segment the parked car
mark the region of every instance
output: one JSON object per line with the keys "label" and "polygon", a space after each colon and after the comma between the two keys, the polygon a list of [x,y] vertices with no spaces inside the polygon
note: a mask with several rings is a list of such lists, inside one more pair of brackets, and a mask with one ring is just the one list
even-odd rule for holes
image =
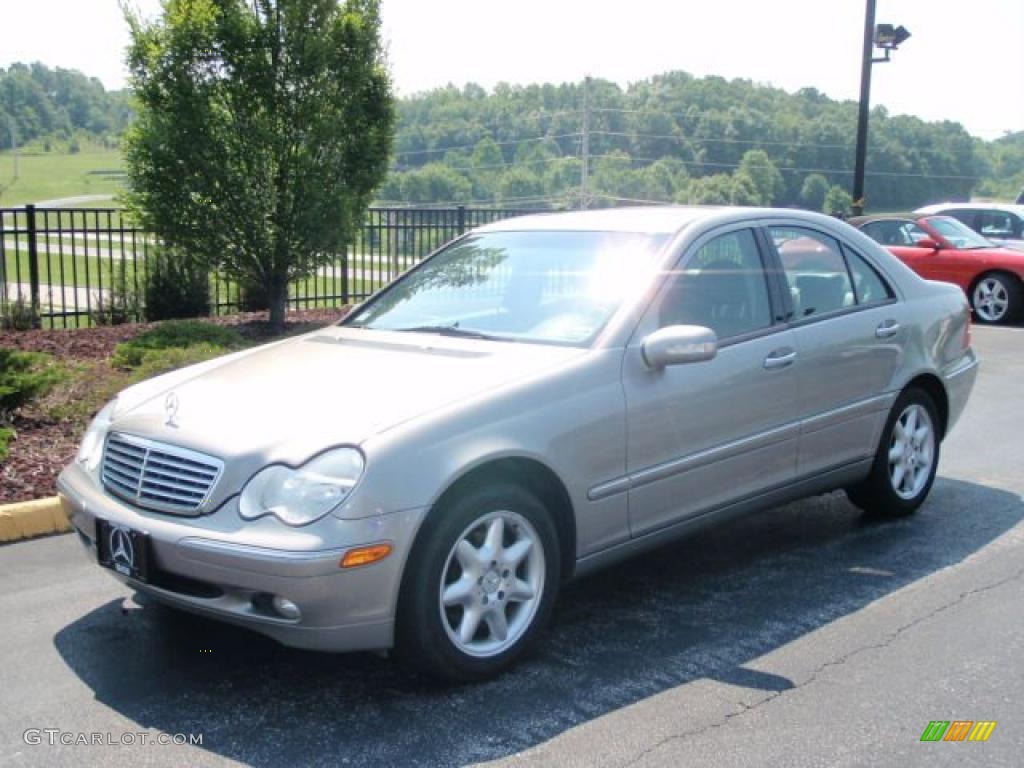
{"label": "parked car", "polygon": [[953,218],[942,215],[900,214],[882,214],[851,219],[850,223],[886,247],[922,277],[954,283],[962,288],[969,300],[977,320],[983,323],[1008,323],[1020,317],[1024,304],[1024,253],[997,246]]}
{"label": "parked car", "polygon": [[921,279],[868,237],[829,216],[788,210],[666,207],[529,216],[484,226],[449,244],[357,308],[340,324],[180,370],[128,388],[98,414],[57,485],[70,519],[92,557],[130,587],[170,605],[248,627],[292,646],[335,651],[394,648],[419,669],[451,681],[483,679],[507,667],[536,642],[563,582],[672,540],[709,523],[839,488],[869,514],[892,518],[916,511],[933,485],[942,440],[960,416],[977,375],[966,300],[958,288]]}
{"label": "parked car", "polygon": [[918,208],[915,213],[925,215],[941,215],[952,216],[997,245],[1024,251],[1024,204],[974,203],[943,203]]}

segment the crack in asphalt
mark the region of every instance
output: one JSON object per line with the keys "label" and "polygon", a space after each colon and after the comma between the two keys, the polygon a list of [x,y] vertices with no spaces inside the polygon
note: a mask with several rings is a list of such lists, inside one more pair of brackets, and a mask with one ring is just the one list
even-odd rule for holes
{"label": "crack in asphalt", "polygon": [[1003,579],[960,593],[956,598],[901,626],[887,635],[883,641],[862,646],[852,650],[836,659],[830,660],[820,665],[802,682],[782,691],[775,691],[750,704],[739,702],[740,709],[727,714],[718,721],[693,730],[671,735],[643,750],[633,758],[621,764],[619,768],[629,768],[668,744],[677,741],[681,742],[728,725],[730,721],[766,704],[784,695],[804,688],[814,683],[822,673],[829,669],[843,665],[853,658],[868,651],[884,649],[896,641],[905,633],[940,614],[961,604],[971,597],[1003,586],[1024,576],[1024,567],[1015,573]]}

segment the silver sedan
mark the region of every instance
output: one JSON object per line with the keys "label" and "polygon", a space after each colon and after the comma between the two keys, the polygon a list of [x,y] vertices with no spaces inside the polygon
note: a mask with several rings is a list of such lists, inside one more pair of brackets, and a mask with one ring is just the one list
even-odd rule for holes
{"label": "silver sedan", "polygon": [[97,415],[58,486],[70,519],[94,559],[133,588],[167,604],[254,629],[291,646],[336,651],[392,648],[417,668],[449,680],[479,680],[506,668],[536,643],[563,581],[667,542],[711,522],[840,488],[868,514],[890,517],[912,513],[932,487],[942,441],[963,410],[977,373],[965,297],[956,286],[924,281],[866,236],[832,218],[789,210],[667,207],[531,216],[492,224],[460,237],[361,305],[338,325],[171,373],[127,389]]}

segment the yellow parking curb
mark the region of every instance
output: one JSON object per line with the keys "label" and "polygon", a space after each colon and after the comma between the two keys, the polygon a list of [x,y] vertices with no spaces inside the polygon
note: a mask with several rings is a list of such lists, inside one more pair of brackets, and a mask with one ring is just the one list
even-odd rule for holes
{"label": "yellow parking curb", "polygon": [[58,496],[43,499],[0,506],[0,542],[10,542],[42,535],[66,532],[71,530],[67,517],[62,508]]}

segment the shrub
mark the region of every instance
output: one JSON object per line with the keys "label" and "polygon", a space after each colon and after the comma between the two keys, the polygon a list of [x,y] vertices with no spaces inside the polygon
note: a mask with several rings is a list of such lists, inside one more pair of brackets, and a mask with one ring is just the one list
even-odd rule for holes
{"label": "shrub", "polygon": [[210,296],[209,277],[205,268],[187,255],[171,251],[160,254],[152,259],[147,274],[145,293],[145,318],[150,321],[180,318],[190,318],[210,315]]}
{"label": "shrub", "polygon": [[239,310],[243,312],[250,312],[265,311],[269,309],[270,305],[270,301],[269,296],[265,288],[257,284],[243,282],[239,287]]}
{"label": "shrub", "polygon": [[15,436],[15,432],[12,428],[6,427],[0,427],[0,462],[4,461],[7,457],[8,453],[8,444]]}
{"label": "shrub", "polygon": [[0,319],[0,329],[9,330],[24,331],[39,327],[40,321],[38,313],[33,310],[31,303],[22,298],[18,298],[17,300],[4,304]]}
{"label": "shrub", "polygon": [[34,399],[46,395],[63,377],[61,372],[53,363],[52,358],[43,354],[0,348],[0,419],[4,418]]}
{"label": "shrub", "polygon": [[136,321],[142,314],[142,310],[139,293],[134,284],[128,277],[124,260],[114,270],[112,284],[106,292],[106,297],[98,293],[94,299],[90,317],[95,325],[103,326],[118,325]]}
{"label": "shrub", "polygon": [[224,354],[229,350],[219,346],[208,344],[204,344],[181,348],[152,349],[144,351],[138,364],[134,366],[132,381],[140,381],[190,365],[206,361]]}
{"label": "shrub", "polygon": [[222,354],[224,350],[241,347],[244,340],[236,331],[230,328],[192,320],[167,321],[135,338],[117,345],[112,360],[114,366],[124,368],[136,368],[142,365],[147,354],[155,350],[184,349],[195,347],[217,348]]}

